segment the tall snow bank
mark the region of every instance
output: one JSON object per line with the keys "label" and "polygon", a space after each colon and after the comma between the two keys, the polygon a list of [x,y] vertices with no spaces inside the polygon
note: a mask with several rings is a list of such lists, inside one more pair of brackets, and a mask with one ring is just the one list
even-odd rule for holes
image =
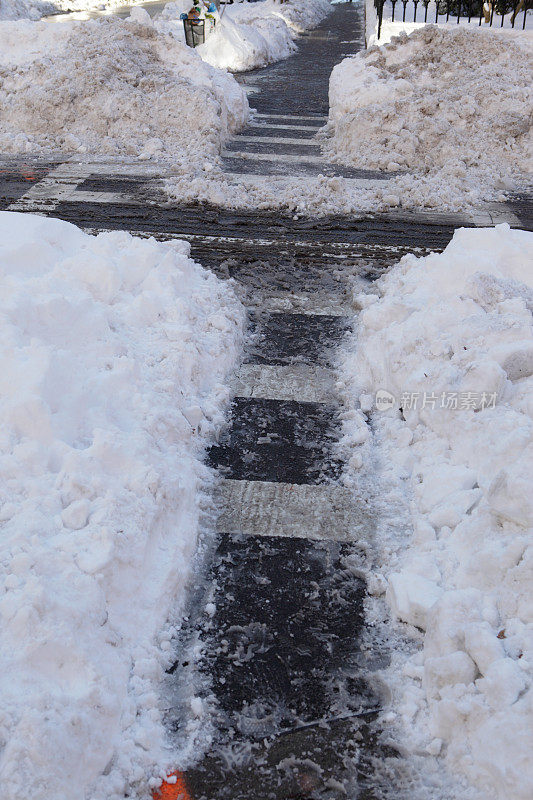
{"label": "tall snow bank", "polygon": [[103,20],[52,25],[45,22],[5,22],[0,25],[0,150],[8,153],[29,151],[63,150],[104,155],[148,158],[154,155],[184,163],[214,160],[224,140],[247,120],[249,110],[245,93],[233,77],[206,64],[194,51],[172,37],[157,30],[150,24],[108,18]]}
{"label": "tall snow bank", "polygon": [[198,532],[199,494],[208,472],[200,461],[206,440],[221,423],[229,392],[224,380],[238,353],[243,312],[230,287],[189,259],[187,243],[162,244],[117,232],[91,237],[67,222],[4,212],[0,216],[0,404],[2,423],[0,438],[0,778],[3,800],[30,796],[36,800],[65,800],[75,794],[95,800],[148,796],[146,781],[162,758],[163,733],[155,690],[163,666],[168,666],[171,630],[162,631],[170,611],[178,611]]}
{"label": "tall snow bank", "polygon": [[[261,2],[249,3],[237,3],[225,6],[215,30],[197,51],[205,61],[213,66],[235,72],[239,72],[261,67],[288,57],[296,50],[295,35],[316,26],[331,10],[330,0],[305,0],[282,3],[270,0]],[[161,29],[170,31],[179,37],[183,37],[183,27],[179,14],[190,6],[185,0],[178,0],[166,5],[160,20],[155,24]]]}
{"label": "tall snow bank", "polygon": [[30,0],[0,0],[0,20],[14,20],[24,18],[32,19],[36,20],[45,15],[54,13],[55,9],[55,4],[44,0],[35,0],[35,3]]}
{"label": "tall snow bank", "polygon": [[407,173],[390,182],[388,189],[405,207],[426,206],[447,209],[460,209],[500,195],[503,190],[519,185],[525,173],[531,171],[532,155],[530,134],[533,93],[530,76],[533,68],[533,41],[528,33],[511,36],[495,30],[484,31],[474,28],[428,26],[409,35],[403,34],[384,47],[375,47],[344,60],[333,69],[330,81],[329,139],[325,151],[332,158],[363,168]]}
{"label": "tall snow bank", "polygon": [[0,0],[0,20],[14,20],[26,18],[36,20],[44,16],[69,12],[108,10],[115,7],[128,5],[127,0]]}
{"label": "tall snow bank", "polygon": [[373,416],[386,472],[396,485],[409,485],[413,533],[407,547],[398,540],[398,557],[385,553],[389,603],[397,618],[425,630],[423,653],[414,655],[405,666],[397,709],[415,749],[437,754],[443,746],[452,770],[461,770],[491,798],[525,800],[533,795],[533,694],[531,688],[533,673],[533,565],[531,476],[533,472],[533,234],[502,225],[492,229],[459,229],[444,253],[421,258],[406,256],[391,272],[376,283],[380,295],[361,295],[357,348],[344,365],[352,397],[360,395],[362,409],[369,409],[378,390],[381,401]]}

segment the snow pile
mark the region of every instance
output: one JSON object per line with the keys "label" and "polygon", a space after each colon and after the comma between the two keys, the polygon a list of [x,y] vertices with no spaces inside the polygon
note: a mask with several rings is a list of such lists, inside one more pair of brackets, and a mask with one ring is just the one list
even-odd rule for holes
{"label": "snow pile", "polygon": [[7,153],[61,150],[104,155],[148,158],[155,155],[183,163],[213,161],[226,138],[246,121],[249,112],[245,93],[231,76],[204,63],[194,51],[148,24],[140,24],[135,17],[125,22],[110,18],[89,22],[75,22],[53,25],[43,22],[4,22],[0,24],[0,150]]}
{"label": "snow pile", "polygon": [[54,13],[55,9],[55,3],[37,0],[33,2],[30,0],[0,0],[0,20],[11,20],[27,18],[36,20],[45,15]]}
{"label": "snow pile", "polygon": [[397,203],[407,207],[426,206],[457,210],[500,195],[503,190],[519,185],[525,172],[531,171],[532,158],[530,133],[533,92],[530,78],[533,68],[532,37],[517,32],[514,36],[496,31],[481,31],[476,28],[426,26],[408,36],[403,34],[384,47],[374,48],[344,60],[333,69],[330,81],[330,115],[328,127],[331,137],[326,145],[327,156],[361,168],[408,173],[397,177],[388,189],[397,196]]}
{"label": "snow pile", "polygon": [[15,20],[25,18],[36,20],[44,16],[69,12],[109,10],[121,6],[129,5],[128,0],[0,0],[0,20]]}
{"label": "snow pile", "polygon": [[[435,755],[443,749],[451,769],[462,771],[490,797],[519,800],[533,797],[531,754],[533,747],[533,608],[531,588],[533,584],[533,506],[531,488],[533,465],[533,234],[502,225],[492,229],[459,229],[444,253],[421,258],[409,255],[375,285],[381,296],[365,294],[356,299],[361,310],[356,351],[344,365],[352,399],[358,393],[363,412],[378,404],[373,416],[388,481],[409,487],[413,534],[407,548],[402,541],[386,545],[382,554],[388,579],[387,598],[396,617],[425,631],[423,651],[410,657],[397,681],[397,710],[404,725],[402,738],[411,737],[411,748]],[[352,442],[365,442],[365,420],[361,414],[351,426]],[[354,465],[362,463],[355,452]]]}
{"label": "snow pile", "polygon": [[3,212],[0,216],[1,313],[0,560],[0,781],[3,799],[66,800],[72,793],[95,800],[148,796],[147,779],[163,766],[163,731],[158,711],[157,681],[169,661],[171,629],[164,629],[170,611],[178,613],[197,536],[200,492],[209,475],[200,460],[207,440],[221,424],[229,393],[224,380],[238,353],[243,312],[230,287],[190,260],[186,243],[161,244],[117,232],[92,237],[63,221]]}
{"label": "snow pile", "polygon": [[[205,61],[213,66],[235,72],[239,72],[265,66],[290,56],[296,49],[295,34],[315,27],[331,10],[329,0],[303,0],[297,3],[292,2],[280,3],[275,0],[264,0],[264,2],[240,3],[225,6],[216,28],[203,45],[198,48],[198,52]],[[183,39],[183,25],[178,16],[190,7],[190,0],[178,0],[167,5],[156,25],[161,29],[169,31]]]}
{"label": "snow pile", "polygon": [[214,205],[248,210],[252,208],[261,209],[277,208],[294,212],[319,216],[340,213],[347,214],[389,207],[382,197],[387,197],[387,190],[362,189],[352,186],[350,181],[342,178],[325,176],[309,177],[241,176],[235,177],[225,175],[216,168],[206,173],[202,171],[192,175],[174,176],[165,181],[165,189],[169,196],[182,202],[204,202]]}

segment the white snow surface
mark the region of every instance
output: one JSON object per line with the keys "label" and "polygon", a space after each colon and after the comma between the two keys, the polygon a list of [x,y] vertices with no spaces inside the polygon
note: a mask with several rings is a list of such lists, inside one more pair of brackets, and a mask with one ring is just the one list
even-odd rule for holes
{"label": "white snow surface", "polygon": [[201,495],[211,479],[201,460],[205,446],[222,422],[229,395],[225,377],[239,355],[243,312],[230,287],[189,259],[186,242],[163,244],[118,232],[89,236],[67,222],[35,216],[0,212],[0,409],[0,779],[3,800],[30,796],[35,800],[66,800],[74,794],[89,800],[117,800],[126,796],[144,798],[167,766],[156,686],[171,657],[169,615],[179,616],[185,582],[197,541]]}
{"label": "white snow surface", "polygon": [[[533,472],[533,234],[503,225],[488,229],[459,229],[444,252],[423,257],[406,256],[366,294],[356,296],[359,330],[343,366],[348,400],[352,405],[345,443],[351,446],[353,468],[365,463],[361,448],[369,448],[364,412],[374,409],[372,416],[384,479],[397,496],[410,510],[409,540],[397,533],[382,544],[380,572],[388,578],[386,596],[395,617],[424,631],[423,649],[404,660],[398,654],[390,675],[395,694],[394,705],[401,741],[417,754],[444,755],[451,773],[463,773],[487,800],[526,800],[533,795],[533,691],[533,565],[531,476]],[[389,406],[376,409],[374,399],[378,391],[389,393]],[[387,584],[378,573],[370,583],[379,595]]]}
{"label": "white snow surface", "polygon": [[155,156],[181,164],[213,162],[224,141],[248,119],[249,109],[245,93],[232,76],[205,63],[196,52],[168,34],[156,30],[144,9],[134,9],[133,17],[125,21],[115,18],[51,25],[44,21],[0,22],[0,150],[5,153],[54,151],[58,150],[99,155],[147,159]]}
{"label": "white snow surface", "polygon": [[61,13],[110,9],[129,4],[127,0],[0,0],[0,20],[32,19],[37,20],[43,16]]}
{"label": "white snow surface", "polygon": [[396,198],[394,204],[406,207],[433,207],[445,210],[461,210],[485,200],[503,199],[502,191],[523,185],[525,175],[531,173],[532,159],[531,117],[533,110],[531,76],[533,69],[533,40],[530,32],[479,30],[474,26],[439,27],[432,25],[417,30],[409,36],[404,32],[383,47],[374,47],[344,60],[333,69],[330,81],[330,109],[326,155],[335,160],[362,168],[406,173],[397,176],[389,183],[388,193]]}

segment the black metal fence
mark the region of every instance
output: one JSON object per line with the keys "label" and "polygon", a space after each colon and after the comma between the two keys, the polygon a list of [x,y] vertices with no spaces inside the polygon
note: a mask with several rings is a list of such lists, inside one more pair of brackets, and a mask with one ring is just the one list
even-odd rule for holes
{"label": "black metal fence", "polygon": [[525,29],[528,12],[533,6],[533,0],[497,0],[493,1],[473,0],[438,0],[434,3],[430,0],[374,0],[378,19],[377,38],[380,38],[385,7],[391,11],[391,21],[430,23],[447,23],[451,22],[464,23],[502,27],[508,22],[511,28],[518,28]]}

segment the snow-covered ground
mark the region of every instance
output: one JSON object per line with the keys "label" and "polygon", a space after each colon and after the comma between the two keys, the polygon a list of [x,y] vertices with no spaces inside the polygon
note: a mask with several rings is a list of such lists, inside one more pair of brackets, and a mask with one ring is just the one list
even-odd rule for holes
{"label": "snow-covered ground", "polygon": [[0,0],[0,20],[13,20],[27,18],[35,20],[47,15],[69,12],[111,9],[124,5],[128,5],[128,0]]}
{"label": "snow-covered ground", "polygon": [[85,22],[70,22],[60,25],[26,21],[0,22],[0,153],[58,151],[147,158],[154,155],[183,165],[211,163],[216,159],[223,141],[246,121],[249,111],[245,93],[232,76],[205,63],[194,51],[172,37],[156,30],[140,9],[135,9],[133,17],[125,21],[111,18]]}
{"label": "snow-covered ground", "polygon": [[334,68],[330,82],[329,138],[325,149],[330,158],[358,167],[406,173],[395,177],[387,189],[403,207],[430,207],[459,210],[487,199],[498,199],[504,190],[521,186],[532,165],[531,118],[533,103],[531,76],[533,69],[533,39],[529,33],[483,30],[475,28],[426,26],[408,36],[404,33],[382,48],[375,47],[344,60]]}
{"label": "snow-covered ground", "polygon": [[[422,649],[407,659],[398,653],[389,676],[395,691],[393,708],[402,743],[416,753],[443,754],[452,773],[464,773],[487,800],[526,800],[533,795],[533,690],[533,569],[531,476],[533,472],[533,234],[501,225],[491,229],[459,229],[444,252],[423,258],[407,256],[365,294],[356,296],[359,329],[343,365],[347,402],[353,406],[345,426],[354,469],[368,467],[369,445],[365,416],[370,411],[385,485],[395,487],[383,503],[384,514],[405,504],[411,511],[403,533],[380,542],[381,570],[369,580],[373,594],[384,592],[396,618],[425,632]],[[402,532],[401,518],[390,529]]]}
{"label": "snow-covered ground", "polygon": [[0,779],[2,799],[66,800],[74,794],[96,800],[148,796],[147,780],[165,768],[164,734],[159,715],[157,685],[163,669],[169,666],[172,629],[166,624],[171,610],[178,615],[191,558],[197,544],[201,495],[211,479],[201,460],[205,446],[222,422],[229,394],[225,380],[239,353],[243,313],[231,287],[190,260],[186,242],[162,244],[117,231],[92,237],[66,222],[34,216],[0,212],[1,348],[0,404],[2,421],[0,455]]}

